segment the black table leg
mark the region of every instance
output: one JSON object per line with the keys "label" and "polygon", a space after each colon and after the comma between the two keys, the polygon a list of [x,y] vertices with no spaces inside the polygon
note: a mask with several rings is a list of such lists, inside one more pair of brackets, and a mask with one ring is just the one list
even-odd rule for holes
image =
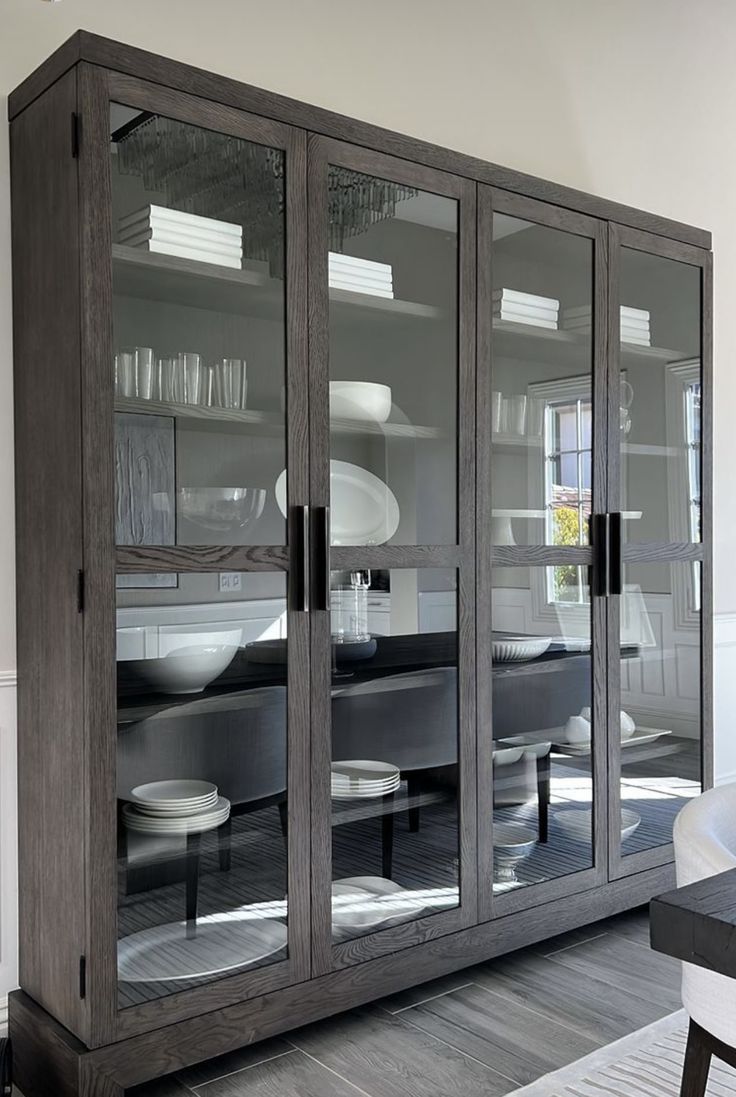
{"label": "black table leg", "polygon": [[281,830],[283,838],[286,840],[288,839],[288,800],[285,799],[278,803],[278,808],[280,819]]}
{"label": "black table leg", "polygon": [[537,757],[538,820],[538,835],[540,843],[548,843],[548,820],[550,796],[551,752],[549,751],[545,754]]}
{"label": "black table leg", "polygon": [[392,792],[383,797],[384,814],[382,816],[382,874],[384,878],[390,879],[392,875],[393,851],[394,819],[394,793]]}
{"label": "black table leg", "polygon": [[231,865],[231,851],[232,827],[231,816],[218,829],[219,855],[219,865],[221,872],[230,871]]}
{"label": "black table leg", "polygon": [[[415,774],[411,774],[407,776],[407,794],[409,801],[418,801],[421,790],[421,785],[419,777]],[[415,833],[419,831],[420,821],[420,810],[418,802],[415,802],[408,810],[410,832]]]}
{"label": "black table leg", "polygon": [[198,885],[201,837],[200,832],[191,832],[187,834],[186,845],[186,937],[191,938],[196,937],[196,926],[198,902]]}

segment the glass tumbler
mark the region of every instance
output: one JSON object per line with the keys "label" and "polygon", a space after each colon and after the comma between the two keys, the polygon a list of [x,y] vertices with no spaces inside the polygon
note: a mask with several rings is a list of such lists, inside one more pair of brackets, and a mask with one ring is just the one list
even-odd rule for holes
{"label": "glass tumbler", "polygon": [[332,589],[330,594],[331,626],[332,639],[334,643],[359,643],[371,640],[368,628],[368,585],[359,571],[350,574],[350,584],[341,584]]}
{"label": "glass tumbler", "polygon": [[247,392],[246,367],[246,360],[224,358],[215,364],[213,375],[213,398],[218,407],[231,409],[245,409]]}

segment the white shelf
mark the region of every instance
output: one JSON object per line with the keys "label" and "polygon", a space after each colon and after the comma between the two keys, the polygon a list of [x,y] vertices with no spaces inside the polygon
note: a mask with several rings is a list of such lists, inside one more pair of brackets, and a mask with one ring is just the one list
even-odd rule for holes
{"label": "white shelf", "polygon": [[[582,355],[592,363],[592,341],[589,335],[561,329],[543,328],[515,321],[495,319],[493,323],[494,342],[497,353],[515,358],[528,358],[547,361],[551,363],[564,362],[570,364],[571,354]],[[682,352],[660,347],[645,347],[623,343],[621,347],[621,361],[634,360],[648,360],[654,362],[671,362],[680,360],[684,357]]]}

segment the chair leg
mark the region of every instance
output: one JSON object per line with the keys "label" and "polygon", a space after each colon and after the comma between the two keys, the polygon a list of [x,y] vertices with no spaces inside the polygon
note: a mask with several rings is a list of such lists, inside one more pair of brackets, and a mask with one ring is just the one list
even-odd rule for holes
{"label": "chair leg", "polygon": [[[419,797],[421,788],[420,780],[414,775],[407,777],[407,795],[410,801]],[[409,807],[408,812],[410,832],[415,833],[419,831],[420,823],[420,809],[418,805]]]}
{"label": "chair leg", "polygon": [[390,793],[383,798],[384,813],[382,817],[382,875],[387,879],[391,879],[392,875],[393,847],[394,821],[394,793]]}
{"label": "chair leg", "polygon": [[230,816],[218,829],[219,853],[218,851],[220,871],[226,872],[230,871],[231,863],[232,821]]}
{"label": "chair leg", "polygon": [[190,939],[196,936],[196,926],[198,903],[198,884],[201,837],[200,833],[188,833],[186,841],[186,935]]}
{"label": "chair leg", "polygon": [[550,752],[537,758],[538,821],[538,835],[540,843],[548,843],[548,822],[550,795],[550,785],[551,769]]}
{"label": "chair leg", "polygon": [[704,1097],[707,1083],[712,1052],[708,1044],[704,1030],[692,1020],[690,1021],[680,1091],[680,1097]]}

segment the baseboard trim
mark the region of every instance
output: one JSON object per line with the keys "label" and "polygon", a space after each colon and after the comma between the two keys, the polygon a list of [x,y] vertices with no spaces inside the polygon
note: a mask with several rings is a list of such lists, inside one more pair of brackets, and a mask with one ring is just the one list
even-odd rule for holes
{"label": "baseboard trim", "polygon": [[0,688],[5,687],[15,687],[17,684],[17,672],[9,670],[7,671],[0,671]]}
{"label": "baseboard trim", "polygon": [[8,1018],[8,996],[6,995],[0,997],[0,1034],[4,1034],[7,1028]]}

